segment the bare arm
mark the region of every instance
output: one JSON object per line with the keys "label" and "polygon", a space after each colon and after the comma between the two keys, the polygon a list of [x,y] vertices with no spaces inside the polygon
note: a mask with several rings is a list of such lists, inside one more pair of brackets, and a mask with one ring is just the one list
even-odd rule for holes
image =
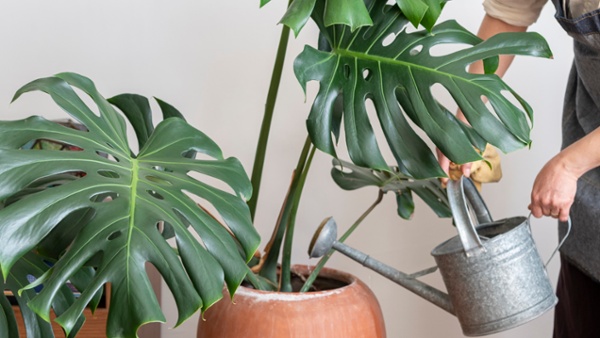
{"label": "bare arm", "polygon": [[[486,14],[482,21],[480,28],[477,35],[482,39],[485,40],[499,33],[506,32],[523,32],[527,30],[527,27],[511,25],[503,21],[490,16]],[[514,55],[502,55],[500,58],[500,62],[496,74],[501,77],[505,74],[514,58]],[[483,66],[481,61],[476,63],[472,64],[469,70],[473,73],[483,73]]]}
{"label": "bare arm", "polygon": [[534,217],[549,216],[560,219],[562,221],[567,221],[570,209],[575,197],[578,178],[593,168],[600,166],[600,129],[596,129],[584,137],[563,150],[548,162],[542,169],[535,179],[531,195],[531,203],[529,207]]}

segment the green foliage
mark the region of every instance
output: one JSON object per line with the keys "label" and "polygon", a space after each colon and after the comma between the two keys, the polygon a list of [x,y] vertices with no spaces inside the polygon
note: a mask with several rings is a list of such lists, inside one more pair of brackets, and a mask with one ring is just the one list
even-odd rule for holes
{"label": "green foliage", "polygon": [[451,212],[445,190],[438,179],[419,180],[415,180],[405,175],[399,171],[397,167],[391,167],[386,171],[379,171],[357,166],[347,162],[334,159],[331,174],[337,185],[346,190],[354,190],[370,186],[378,187],[383,193],[392,192],[395,194],[397,203],[397,211],[400,216],[405,219],[410,219],[414,211],[415,207],[413,197],[413,192],[419,196],[439,217],[451,217]]}
{"label": "green foliage", "polygon": [[[83,308],[96,306],[105,283],[112,283],[108,331],[110,337],[135,337],[140,324],[165,320],[145,272],[148,264],[156,266],[176,300],[179,316],[177,324],[220,299],[224,283],[232,294],[246,276],[256,287],[292,289],[284,282],[289,268],[296,212],[314,150],[309,141],[302,152],[260,275],[249,274],[247,263],[260,243],[246,203],[252,192],[251,184],[237,158],[224,158],[218,146],[211,139],[185,122],[181,113],[169,104],[156,98],[164,119],[155,127],[150,102],[143,96],[125,93],[106,100],[89,79],[70,72],[30,82],[19,90],[14,99],[30,91],[43,91],[86,130],[74,130],[36,116],[21,120],[0,122],[0,251],[0,265],[5,287],[16,293],[30,337],[53,337],[48,321],[51,308],[58,314],[57,321],[72,338],[81,326]],[[450,216],[447,200],[437,178],[444,176],[422,132],[453,161],[461,164],[482,158],[473,148],[483,149],[488,142],[506,152],[528,145],[532,109],[494,73],[501,53],[549,57],[550,52],[544,38],[534,33],[501,34],[484,42],[452,20],[436,25],[445,0],[397,0],[393,6],[382,0],[292,0],[281,22],[284,26],[267,107],[273,109],[290,27],[297,35],[311,17],[318,26],[324,45],[319,49],[307,46],[294,63],[294,72],[305,91],[308,81],[318,81],[320,86],[307,121],[310,140],[319,149],[335,156],[342,125],[352,164],[335,160],[331,175],[340,187],[350,190],[374,185],[380,190],[377,202],[355,223],[356,227],[379,202],[384,192],[394,192],[399,216],[409,219],[414,211],[413,192],[442,217]],[[0,337],[18,337],[15,318],[6,296],[0,296]],[[433,86],[443,86],[462,110],[471,125],[460,122],[434,97]],[[385,144],[398,162],[394,168],[386,164],[373,125],[378,124],[383,131]],[[66,144],[70,150],[27,149],[26,145],[37,140]],[[139,152],[132,151],[126,133],[126,118],[136,133]],[[469,74],[466,67],[482,59],[486,74]],[[457,44],[463,49],[436,55],[432,49]],[[275,281],[281,252],[284,284]],[[70,280],[82,293],[77,299],[64,284]],[[95,104],[90,109],[74,90],[82,91]],[[258,146],[257,159],[266,152],[266,141]],[[369,115],[366,102],[373,102],[375,117]],[[406,31],[409,25],[425,29],[413,32]],[[491,110],[484,104],[482,97],[490,101]],[[200,207],[190,194],[203,201]],[[261,7],[271,0],[260,0]],[[31,276],[38,280],[28,285]],[[267,126],[261,133],[270,134]]]}
{"label": "green foliage", "polygon": [[428,30],[432,29],[440,15],[446,0],[395,0],[400,10],[403,14],[411,23],[414,27],[418,27],[420,24]]}
{"label": "green foliage", "polygon": [[[71,72],[32,81],[17,92],[15,99],[30,91],[46,91],[56,104],[88,129],[84,131],[69,128],[39,117],[31,117],[24,120],[0,122],[0,158],[11,159],[0,163],[0,216],[2,220],[0,235],[0,266],[5,280],[24,280],[20,267],[33,250],[57,257],[55,264],[37,278],[44,288],[37,294],[32,294],[28,306],[43,319],[48,321],[50,308],[61,299],[65,283],[75,278],[85,265],[93,265],[96,271],[81,288],[81,297],[62,305],[57,321],[69,334],[76,332],[83,309],[94,300],[104,284],[111,282],[111,305],[107,328],[109,336],[135,337],[137,329],[145,323],[165,320],[146,274],[146,264],[155,265],[174,296],[179,312],[178,325],[199,309],[205,309],[222,297],[222,287],[225,282],[232,294],[248,272],[245,262],[250,259],[259,244],[259,237],[251,223],[246,201],[251,195],[250,182],[237,158],[224,158],[218,146],[204,134],[177,117],[166,118],[153,129],[147,100],[138,96],[123,96],[112,99],[133,123],[141,145],[140,153],[134,154],[128,145],[124,118],[111,103],[102,97],[89,79]],[[39,138],[74,146],[80,151],[67,151],[24,149],[25,144]],[[84,103],[73,88],[83,91],[95,103],[99,116]],[[175,251],[166,241],[161,223],[167,224],[177,247]],[[165,116],[178,116],[172,107],[160,101]],[[192,177],[192,172],[211,177],[210,183]],[[188,194],[196,196],[203,200],[201,208]],[[220,217],[220,221],[209,214],[207,208]],[[43,245],[51,237],[53,245]],[[200,236],[201,242],[194,237],[194,232]],[[223,184],[215,187],[215,179]],[[202,158],[191,156],[198,153]]]}
{"label": "green foliage", "polygon": [[[49,262],[38,255],[30,252],[24,255],[12,268],[3,285],[3,290],[10,290],[17,301],[20,307],[22,315],[29,337],[53,338],[54,336],[51,324],[35,314],[26,304],[35,297],[37,292],[33,289],[27,286],[33,281],[29,278],[34,278],[42,276],[50,267]],[[17,322],[9,302],[4,292],[0,300],[6,317],[6,321],[0,325],[0,336],[5,337],[19,337],[17,329]],[[75,300],[72,290],[63,284],[58,291],[52,303],[52,308],[57,315],[64,313],[67,309]],[[78,285],[80,287],[89,281],[89,279],[81,278],[77,279],[77,276],[81,277],[93,272],[89,269],[83,269],[72,279],[83,283]],[[76,321],[75,326],[69,337],[74,337],[83,323],[83,318],[81,315]],[[100,293],[98,293],[92,306],[96,306],[99,299]]]}
{"label": "green foliage", "polygon": [[[371,0],[367,2],[374,25],[352,31],[346,27],[338,25],[328,27],[322,18],[325,8],[318,1],[312,16],[329,44],[328,52],[307,46],[297,58],[294,65],[296,76],[305,89],[307,81],[315,80],[320,83],[319,91],[313,104],[307,124],[312,141],[319,149],[336,156],[334,137],[339,138],[339,130],[343,120],[348,153],[355,164],[379,170],[389,170],[380,150],[372,124],[378,123],[385,134],[385,139],[402,172],[415,178],[428,178],[444,176],[432,151],[411,125],[409,121],[424,131],[432,142],[456,163],[464,163],[482,159],[473,147],[481,149],[489,142],[506,153],[530,144],[529,135],[532,112],[528,104],[495,74],[473,74],[466,71],[470,63],[487,59],[487,69],[493,69],[498,55],[511,54],[550,57],[551,53],[544,39],[536,33],[512,33],[500,34],[484,42],[453,21],[444,22],[427,31],[406,32],[408,21],[396,6],[386,5],[386,0]],[[438,84],[444,87],[462,110],[472,127],[460,122],[434,98],[432,87]],[[459,50],[438,56],[432,55],[431,48],[448,44],[468,46]],[[367,101],[372,102],[376,111],[377,121],[372,121],[367,112]],[[343,114],[336,113],[334,107],[338,99],[343,102]],[[487,108],[481,97],[487,97],[494,111]],[[514,104],[504,93],[510,93],[520,104]]]}
{"label": "green foliage", "polygon": [[[323,12],[319,13],[319,19],[323,21],[326,27],[337,25],[344,25],[349,27],[352,32],[361,27],[365,27],[373,25],[372,19],[365,5],[365,1],[361,0],[293,0],[289,2],[289,7],[280,22],[281,23],[291,28],[297,36],[308,21],[316,6],[326,8]],[[428,30],[432,28],[440,15],[446,0],[396,0],[398,7],[415,27],[421,25]],[[261,0],[261,7],[271,1],[269,0]]]}
{"label": "green foliage", "polygon": [[[349,26],[352,31],[360,27],[372,25],[372,21],[366,8],[363,0],[294,0],[290,1],[288,9],[281,20],[281,23],[291,28],[297,36],[308,21],[317,3],[322,6],[326,6],[327,10],[323,14],[322,18],[327,26],[339,24]],[[261,1],[261,6],[265,4]]]}

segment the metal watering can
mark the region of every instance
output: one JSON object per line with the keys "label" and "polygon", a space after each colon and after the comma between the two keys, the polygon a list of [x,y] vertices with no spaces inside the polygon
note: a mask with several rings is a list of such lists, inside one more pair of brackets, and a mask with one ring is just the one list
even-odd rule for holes
{"label": "metal watering can", "polygon": [[[309,250],[310,257],[321,257],[333,248],[456,316],[465,336],[482,336],[510,329],[534,319],[554,307],[558,300],[555,296],[543,263],[539,256],[531,235],[528,217],[515,217],[493,221],[485,204],[472,182],[464,178],[457,181],[450,181],[447,188],[448,196],[458,234],[434,248],[431,252],[438,266],[419,273],[408,275],[378,261],[359,251],[337,241],[337,231],[335,221],[331,218],[322,224],[314,235]],[[415,278],[436,270],[439,267],[448,294],[420,281]]]}

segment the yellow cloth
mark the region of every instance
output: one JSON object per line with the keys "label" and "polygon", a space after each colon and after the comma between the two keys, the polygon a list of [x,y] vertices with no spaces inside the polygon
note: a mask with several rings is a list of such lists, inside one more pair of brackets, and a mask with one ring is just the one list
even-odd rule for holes
{"label": "yellow cloth", "polygon": [[[472,163],[470,177],[480,191],[482,183],[498,182],[502,178],[502,173],[500,161],[500,157],[496,149],[492,146],[488,144],[485,149],[482,156],[484,160],[477,161]],[[458,179],[462,176],[461,165],[453,163],[451,163],[449,170],[449,177],[454,180]]]}

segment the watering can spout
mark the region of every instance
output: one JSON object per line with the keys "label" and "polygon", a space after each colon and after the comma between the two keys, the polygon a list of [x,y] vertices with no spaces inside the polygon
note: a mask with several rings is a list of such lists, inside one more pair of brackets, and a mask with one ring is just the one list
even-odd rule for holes
{"label": "watering can spout", "polygon": [[323,221],[315,233],[310,244],[309,251],[309,256],[312,258],[322,257],[331,250],[335,250],[362,264],[364,266],[393,281],[401,286],[454,315],[456,315],[449,295],[427,284],[416,279],[418,273],[410,275],[397,270],[357,250],[337,241],[337,225],[334,219],[330,217]]}

